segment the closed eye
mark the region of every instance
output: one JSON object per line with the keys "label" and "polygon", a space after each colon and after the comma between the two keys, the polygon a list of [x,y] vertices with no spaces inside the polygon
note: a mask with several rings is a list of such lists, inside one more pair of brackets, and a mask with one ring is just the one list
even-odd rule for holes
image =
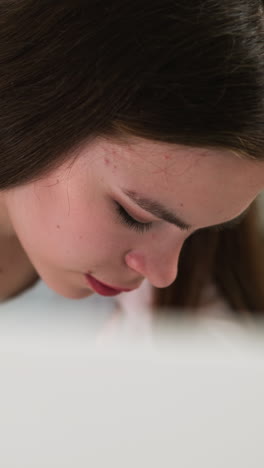
{"label": "closed eye", "polygon": [[153,224],[152,222],[144,223],[138,221],[128,214],[126,210],[117,202],[115,200],[116,209],[120,219],[122,223],[129,227],[129,228],[141,233],[142,233],[146,232],[150,230]]}

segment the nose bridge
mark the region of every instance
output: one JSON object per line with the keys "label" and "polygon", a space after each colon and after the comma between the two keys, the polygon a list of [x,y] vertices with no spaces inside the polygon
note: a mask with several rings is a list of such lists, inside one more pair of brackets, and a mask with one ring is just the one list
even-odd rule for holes
{"label": "nose bridge", "polygon": [[160,239],[155,242],[150,241],[142,247],[130,251],[126,256],[126,261],[127,265],[149,281],[153,286],[162,288],[170,285],[175,279],[177,275],[178,263],[179,257],[184,240],[184,239],[175,236],[170,240],[166,237]]}

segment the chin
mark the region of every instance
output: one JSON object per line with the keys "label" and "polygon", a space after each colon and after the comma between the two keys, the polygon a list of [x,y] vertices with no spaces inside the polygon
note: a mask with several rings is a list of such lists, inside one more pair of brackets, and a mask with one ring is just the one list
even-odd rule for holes
{"label": "chin", "polygon": [[67,285],[59,284],[55,284],[52,282],[48,281],[47,282],[45,278],[42,278],[43,280],[49,288],[59,295],[69,299],[76,299],[76,300],[88,297],[94,294],[94,293],[95,292],[90,289],[86,288],[80,288]]}
{"label": "chin", "polygon": [[95,293],[91,291],[80,291],[82,292],[72,293],[67,293],[69,292],[63,293],[58,292],[58,294],[69,299],[76,299],[76,300],[91,296],[92,295]]}
{"label": "chin", "polygon": [[66,298],[71,299],[76,299],[76,300],[91,296],[92,294],[93,296],[94,292],[90,290],[75,290],[57,289],[53,289],[56,293]]}

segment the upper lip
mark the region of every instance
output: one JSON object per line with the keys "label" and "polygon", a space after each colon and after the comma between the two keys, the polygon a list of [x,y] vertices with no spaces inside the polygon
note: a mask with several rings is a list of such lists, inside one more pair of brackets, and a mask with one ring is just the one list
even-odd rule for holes
{"label": "upper lip", "polygon": [[[138,285],[131,288],[132,287],[127,288],[129,287],[117,287],[110,285],[107,284],[101,281],[94,277],[93,277],[94,279],[103,285],[111,289],[119,291],[131,291],[136,289],[139,288],[139,287],[141,283],[138,284]],[[93,276],[91,275],[87,274],[89,275],[87,276]]]}

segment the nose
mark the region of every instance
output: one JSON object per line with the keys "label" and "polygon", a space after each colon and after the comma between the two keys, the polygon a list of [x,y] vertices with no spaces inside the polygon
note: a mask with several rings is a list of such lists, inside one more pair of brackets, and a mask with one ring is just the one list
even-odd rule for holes
{"label": "nose", "polygon": [[152,285],[159,288],[163,288],[168,286],[173,283],[177,276],[179,255],[184,241],[178,241],[173,243],[173,246],[165,241],[159,246],[154,246],[150,245],[146,248],[131,250],[126,254],[125,259],[127,266],[138,273],[142,277],[147,278]]}

